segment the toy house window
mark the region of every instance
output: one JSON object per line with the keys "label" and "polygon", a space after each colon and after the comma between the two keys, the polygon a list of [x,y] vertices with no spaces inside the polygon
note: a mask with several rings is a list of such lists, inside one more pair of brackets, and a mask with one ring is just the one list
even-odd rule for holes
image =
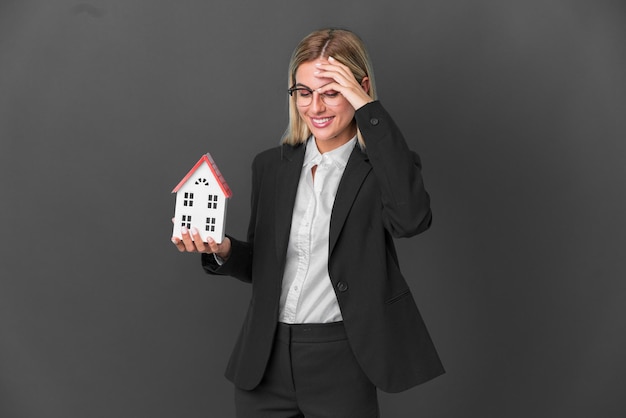
{"label": "toy house window", "polygon": [[214,218],[206,218],[206,223],[205,230],[210,232],[214,232],[215,230],[215,225],[216,219]]}
{"label": "toy house window", "polygon": [[181,226],[185,227],[189,229],[191,228],[191,221],[192,217],[189,215],[182,215],[182,222]]}
{"label": "toy house window", "polygon": [[208,198],[208,208],[211,209],[216,209],[217,207],[218,195],[209,195]]}
{"label": "toy house window", "polygon": [[190,207],[193,206],[194,193],[189,192],[185,192],[184,195],[183,205],[186,206]]}
{"label": "toy house window", "polygon": [[196,185],[200,185],[201,184],[207,186],[209,185],[209,183],[207,179],[203,178],[198,178],[195,183]]}

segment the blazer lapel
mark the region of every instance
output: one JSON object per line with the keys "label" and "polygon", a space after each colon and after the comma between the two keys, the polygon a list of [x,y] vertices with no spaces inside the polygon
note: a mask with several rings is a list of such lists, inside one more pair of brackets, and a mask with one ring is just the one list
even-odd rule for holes
{"label": "blazer lapel", "polygon": [[277,172],[275,202],[275,214],[276,240],[275,245],[277,252],[277,260],[284,265],[287,247],[298,185],[305,154],[305,146],[300,146],[294,147],[287,145],[283,145],[281,151],[281,159]]}
{"label": "blazer lapel", "polygon": [[354,201],[363,182],[371,170],[371,165],[369,164],[367,155],[357,145],[351,154],[345,169],[337,191],[332,211],[331,217],[329,239],[329,254],[332,254],[332,252]]}

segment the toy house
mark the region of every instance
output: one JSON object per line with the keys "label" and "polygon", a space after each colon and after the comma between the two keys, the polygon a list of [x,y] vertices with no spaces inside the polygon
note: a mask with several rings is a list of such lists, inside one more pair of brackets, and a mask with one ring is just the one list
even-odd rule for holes
{"label": "toy house", "polygon": [[173,234],[174,237],[181,238],[181,227],[197,228],[204,241],[209,236],[219,243],[224,239],[225,225],[228,199],[232,196],[232,192],[210,154],[206,153],[202,157],[173,190],[172,193],[176,193],[176,201]]}

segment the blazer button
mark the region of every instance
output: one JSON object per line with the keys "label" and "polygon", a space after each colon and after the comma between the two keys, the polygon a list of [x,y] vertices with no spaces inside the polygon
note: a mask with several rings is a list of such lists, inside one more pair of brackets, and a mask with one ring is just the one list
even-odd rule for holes
{"label": "blazer button", "polygon": [[376,118],[371,118],[370,121],[371,124],[375,126],[379,124],[379,120]]}
{"label": "blazer button", "polygon": [[347,283],[341,281],[337,283],[337,289],[341,292],[345,292],[348,288],[348,287]]}

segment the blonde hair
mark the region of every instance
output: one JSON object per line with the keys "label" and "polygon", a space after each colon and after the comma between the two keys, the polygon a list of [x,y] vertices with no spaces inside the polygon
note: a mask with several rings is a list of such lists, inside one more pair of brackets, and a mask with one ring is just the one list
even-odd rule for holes
{"label": "blonde hair", "polygon": [[[360,84],[366,76],[369,81],[369,88],[368,95],[376,101],[376,93],[373,70],[368,53],[361,39],[353,32],[343,29],[328,28],[315,31],[305,37],[298,45],[292,54],[289,66],[288,83],[288,89],[296,83],[296,71],[301,64],[320,58],[332,57],[349,68]],[[306,142],[311,133],[306,124],[299,115],[294,96],[289,98],[289,123],[280,143],[294,145]],[[365,145],[361,134],[357,126],[357,135],[359,144],[363,150]]]}

